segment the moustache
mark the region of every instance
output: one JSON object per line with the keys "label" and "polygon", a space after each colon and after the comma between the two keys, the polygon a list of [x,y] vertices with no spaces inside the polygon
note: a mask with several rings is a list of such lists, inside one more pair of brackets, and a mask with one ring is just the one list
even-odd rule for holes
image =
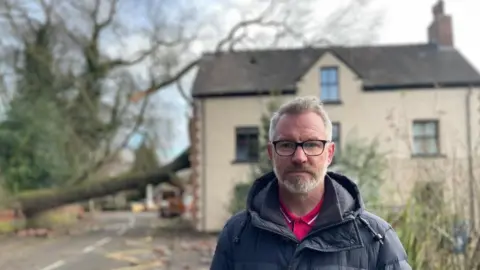
{"label": "moustache", "polygon": [[292,169],[287,169],[286,168],[285,173],[294,173],[298,172],[307,173],[313,175],[315,175],[315,172],[313,170],[306,168],[290,168]]}

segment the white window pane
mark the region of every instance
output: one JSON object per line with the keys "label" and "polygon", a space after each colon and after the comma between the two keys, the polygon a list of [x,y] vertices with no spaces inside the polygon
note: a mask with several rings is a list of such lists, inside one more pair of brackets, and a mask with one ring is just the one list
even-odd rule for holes
{"label": "white window pane", "polygon": [[332,86],[331,89],[331,97],[332,99],[337,100],[338,98],[338,88],[335,84],[335,86]]}
{"label": "white window pane", "polygon": [[321,95],[321,99],[326,100],[337,100],[338,98],[338,88],[335,86],[325,86],[322,88]]}
{"label": "white window pane", "polygon": [[322,70],[321,73],[321,82],[323,83],[327,82],[328,78],[328,74],[326,70]]}
{"label": "white window pane", "polygon": [[322,82],[326,83],[330,83],[331,81],[331,70],[326,70],[324,72],[325,76],[324,77],[324,81]]}
{"label": "white window pane", "polygon": [[330,99],[330,94],[328,90],[328,87],[323,87],[321,91],[321,98],[322,100],[326,100]]}
{"label": "white window pane", "polygon": [[330,74],[329,70],[325,69],[321,71],[321,80],[322,84],[328,84],[330,81]]}
{"label": "white window pane", "polygon": [[418,123],[414,123],[413,128],[413,135],[416,136],[423,136],[424,134],[424,126],[422,124]]}
{"label": "white window pane", "polygon": [[426,148],[426,152],[429,154],[437,154],[438,152],[437,141],[434,139],[428,139],[430,140],[426,140],[425,144]]}
{"label": "white window pane", "polygon": [[320,77],[322,84],[333,84],[337,82],[337,70],[333,68],[328,68],[326,69],[321,69],[320,73]]}
{"label": "white window pane", "polygon": [[424,152],[423,148],[424,149],[422,140],[415,140],[413,143],[413,149],[412,149],[414,154],[420,154],[424,153]]}
{"label": "white window pane", "polygon": [[434,122],[430,122],[425,124],[425,135],[430,136],[436,136],[436,124]]}
{"label": "white window pane", "polygon": [[412,149],[414,154],[438,154],[439,152],[437,140],[433,138],[429,139],[418,139],[414,140],[413,145],[413,149]]}
{"label": "white window pane", "polygon": [[334,83],[336,83],[337,79],[337,70],[333,69],[332,69],[330,73],[330,75],[329,82]]}

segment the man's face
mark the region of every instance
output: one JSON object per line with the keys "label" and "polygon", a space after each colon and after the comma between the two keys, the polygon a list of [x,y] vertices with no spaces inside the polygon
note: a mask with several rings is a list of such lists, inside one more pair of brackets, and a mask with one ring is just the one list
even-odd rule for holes
{"label": "man's face", "polygon": [[[335,147],[333,143],[327,143],[324,147],[323,152],[319,155],[307,155],[299,145],[293,154],[289,156],[280,155],[276,152],[271,142],[268,146],[269,157],[272,161],[274,170],[280,184],[293,193],[306,193],[316,188],[319,184],[323,183],[325,175],[333,157]],[[328,140],[323,120],[319,115],[313,112],[307,112],[296,115],[284,115],[280,118],[276,127],[276,135],[273,139],[273,141],[285,140],[293,142],[302,142],[312,140]]]}

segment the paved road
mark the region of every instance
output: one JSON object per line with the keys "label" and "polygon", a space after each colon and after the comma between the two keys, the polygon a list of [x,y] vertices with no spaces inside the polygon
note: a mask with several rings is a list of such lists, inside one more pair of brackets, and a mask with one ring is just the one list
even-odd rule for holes
{"label": "paved road", "polygon": [[[29,238],[8,240],[0,243],[0,269],[7,270],[111,270],[130,266],[129,260],[139,260],[138,258],[143,256],[144,261],[150,260],[153,255],[151,242],[153,238],[150,237],[153,232],[154,224],[159,222],[155,213],[144,213],[136,214],[123,212],[125,213],[104,213],[98,216],[95,223],[86,231],[74,236],[66,236],[49,239],[37,239]],[[145,267],[140,269],[163,269],[152,264],[151,268]]]}

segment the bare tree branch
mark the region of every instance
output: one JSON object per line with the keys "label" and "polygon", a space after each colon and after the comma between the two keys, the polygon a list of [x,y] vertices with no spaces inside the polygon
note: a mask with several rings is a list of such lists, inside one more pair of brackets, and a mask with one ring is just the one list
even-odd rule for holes
{"label": "bare tree branch", "polygon": [[[63,138],[70,138],[60,150],[71,155],[65,158],[72,169],[65,182],[71,185],[82,185],[104,165],[111,161],[140,127],[144,128],[144,114],[147,110],[148,96],[171,85],[176,86],[182,98],[191,106],[193,102],[182,82],[199,64],[204,46],[213,49],[215,53],[255,45],[282,46],[289,38],[304,46],[314,39],[305,35],[304,28],[295,23],[303,13],[292,10],[300,4],[290,0],[273,0],[256,4],[262,9],[251,8],[246,12],[239,12],[240,20],[214,25],[217,18],[204,11],[207,7],[195,11],[190,1],[185,9],[176,1],[154,1],[148,8],[152,15],[148,26],[131,26],[123,16],[121,2],[117,0],[59,1],[37,0],[26,5],[12,0],[4,0],[2,17],[7,19],[8,33],[20,45],[11,50],[15,52],[10,58],[14,61],[11,68],[17,75],[27,70],[26,57],[50,73],[37,83],[31,75],[28,90],[32,93],[49,92],[54,100],[60,121],[65,121],[65,132],[57,135]],[[213,25],[223,29],[221,35],[211,34]],[[135,106],[132,101],[144,100],[142,106]],[[268,38],[260,39],[256,35],[267,33]],[[195,15],[204,18],[201,22],[195,21]],[[36,44],[40,37],[45,38],[45,42]],[[118,83],[118,77],[126,78]],[[131,46],[132,42],[139,46]],[[112,85],[112,80],[118,84]]]}
{"label": "bare tree branch", "polygon": [[178,80],[193,69],[199,63],[200,59],[198,59],[191,62],[184,67],[178,72],[174,75],[170,77],[169,78],[157,83],[153,83],[150,88],[141,92],[138,92],[133,95],[132,94],[131,100],[135,102],[146,96],[151,94],[155,92],[164,87],[176,82]]}
{"label": "bare tree branch", "polygon": [[193,106],[193,102],[192,98],[191,98],[186,94],[185,90],[182,85],[180,79],[179,81],[178,79],[176,84],[181,95],[187,103],[191,106]]}
{"label": "bare tree branch", "polygon": [[[274,30],[274,34],[269,46],[278,46],[282,38],[288,37],[294,40],[300,45],[309,47],[318,45],[333,44],[332,40],[326,36],[316,36],[309,38],[302,32],[302,28],[295,28],[293,24],[289,22],[290,18],[297,16],[291,11],[291,7],[299,4],[294,2],[291,6],[284,6],[282,15],[276,17],[271,14],[275,14],[275,7],[281,5],[282,1],[271,0],[267,3],[265,8],[258,14],[252,18],[240,20],[229,29],[225,36],[218,41],[214,47],[213,53],[218,53],[225,50],[233,51],[239,45],[241,45],[249,38],[248,29],[254,28],[258,29],[262,28]],[[201,58],[197,58],[186,65],[186,69],[184,68],[145,90],[139,92],[133,95],[131,100],[136,101],[161,89],[173,83],[177,80],[181,78],[196,66],[199,62]],[[348,25],[333,25],[338,20],[342,20],[351,14],[358,6],[353,0],[350,4],[332,15],[331,18],[327,24],[326,28],[330,25],[332,29],[348,29]],[[366,0],[364,4],[360,5],[360,7],[366,6]],[[182,97],[186,97],[181,93]]]}

